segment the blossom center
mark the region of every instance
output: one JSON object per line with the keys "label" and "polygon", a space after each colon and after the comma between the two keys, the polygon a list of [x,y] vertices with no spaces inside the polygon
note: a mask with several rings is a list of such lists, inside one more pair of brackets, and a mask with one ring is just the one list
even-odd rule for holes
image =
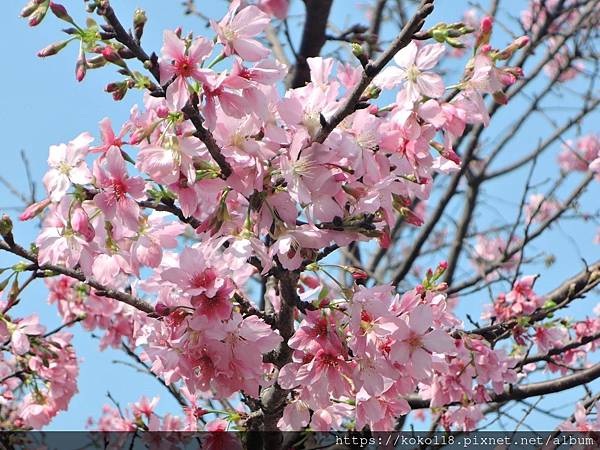
{"label": "blossom center", "polygon": [[423,346],[422,339],[421,341],[421,336],[415,333],[411,333],[407,341],[408,344],[410,348],[414,350]]}
{"label": "blossom center", "polygon": [[421,73],[417,66],[413,65],[408,68],[408,69],[406,73],[407,79],[411,82],[416,82],[416,81],[420,74]]}
{"label": "blossom center", "polygon": [[226,41],[231,43],[232,42],[237,38],[237,34],[235,30],[234,30],[229,27],[224,27],[222,30],[223,35]]}
{"label": "blossom center", "polygon": [[184,57],[181,59],[177,60],[175,64],[177,73],[181,76],[184,77],[191,77],[193,72],[194,67],[192,63],[188,57]]}
{"label": "blossom center", "polygon": [[192,278],[190,283],[193,288],[206,288],[213,282],[215,278],[215,274],[210,270],[206,270],[199,273],[194,274]]}
{"label": "blossom center", "polygon": [[117,200],[121,200],[124,198],[127,191],[126,185],[120,180],[113,180],[112,185],[114,193],[115,196]]}

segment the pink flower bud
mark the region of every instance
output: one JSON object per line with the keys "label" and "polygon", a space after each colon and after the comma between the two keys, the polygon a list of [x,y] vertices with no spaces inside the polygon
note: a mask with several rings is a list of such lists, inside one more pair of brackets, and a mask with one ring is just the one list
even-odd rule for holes
{"label": "pink flower bud", "polygon": [[48,8],[47,5],[45,8],[43,5],[39,7],[30,15],[29,23],[28,21],[29,26],[33,27],[39,25],[44,18],[47,12]]}
{"label": "pink flower bud", "polygon": [[56,54],[66,47],[66,45],[70,42],[68,41],[60,41],[51,44],[39,51],[38,50],[37,56],[40,57],[46,57],[51,56]]}
{"label": "pink flower bud", "polygon": [[515,40],[515,44],[517,45],[517,48],[522,48],[526,46],[530,41],[529,37],[527,36],[521,36]]}
{"label": "pink flower bud", "polygon": [[163,105],[159,105],[155,110],[156,113],[159,118],[165,118],[168,116],[169,112],[169,108]]}
{"label": "pink flower bud", "polygon": [[53,14],[58,18],[67,22],[72,23],[73,21],[66,9],[63,5],[57,4],[53,2],[50,2],[50,8]]}
{"label": "pink flower bud", "polygon": [[23,213],[19,216],[19,220],[24,221],[30,220],[40,214],[50,203],[50,199],[44,199],[44,200],[32,204],[27,207]]}
{"label": "pink flower bud", "polygon": [[481,21],[480,25],[480,29],[482,33],[486,33],[486,34],[491,32],[493,24],[493,18],[489,16],[485,16]]}
{"label": "pink flower bud", "polygon": [[458,165],[460,165],[462,162],[459,156],[451,149],[446,149],[441,152],[442,156]]}
{"label": "pink flower bud", "polygon": [[391,242],[391,238],[389,232],[389,230],[385,230],[379,237],[379,244],[382,248],[386,249],[390,247]]}
{"label": "pink flower bud", "polygon": [[443,283],[438,284],[436,288],[437,291],[440,292],[444,291],[448,289],[448,284],[445,282],[441,282]]}
{"label": "pink flower bud", "polygon": [[486,44],[482,46],[481,47],[480,52],[483,53],[489,53],[492,49],[492,48],[490,44]]}
{"label": "pink flower bud", "polygon": [[79,53],[79,55],[76,64],[76,80],[80,82],[83,80],[86,74],[87,68],[87,62],[85,57],[85,53],[82,47]]}
{"label": "pink flower bud", "polygon": [[108,61],[114,64],[118,65],[122,67],[126,67],[124,62],[118,53],[111,47],[107,46],[108,47],[104,47],[101,51],[102,56]]}
{"label": "pink flower bud", "polygon": [[86,212],[80,207],[76,207],[73,212],[71,218],[71,225],[74,231],[83,236],[88,242],[93,240],[95,236],[95,231],[89,221],[89,218]]}
{"label": "pink flower bud", "polygon": [[195,407],[193,413],[194,411],[194,415],[196,418],[200,418],[209,413],[208,412],[208,411],[200,407]]}

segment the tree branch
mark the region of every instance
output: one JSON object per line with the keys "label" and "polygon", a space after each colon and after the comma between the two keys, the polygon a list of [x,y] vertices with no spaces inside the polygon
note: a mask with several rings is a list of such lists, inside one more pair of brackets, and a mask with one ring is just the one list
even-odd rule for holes
{"label": "tree branch", "polygon": [[[590,382],[600,377],[600,363],[589,368],[571,375],[548,381],[528,384],[522,386],[510,385],[503,393],[499,394],[492,392],[489,393],[490,401],[495,403],[516,400],[522,400],[527,398],[555,393],[570,389]],[[430,400],[421,398],[414,396],[406,398],[412,409],[424,409],[430,407]],[[460,402],[455,402],[444,406],[450,406],[456,404]]]}
{"label": "tree branch", "polygon": [[80,281],[96,290],[98,295],[109,297],[129,305],[143,312],[150,314],[154,313],[154,307],[149,303],[141,299],[121,291],[109,288],[100,283],[96,279],[86,277],[82,272],[61,266],[48,264],[38,265],[37,257],[32,253],[26,250],[22,247],[16,244],[10,245],[6,242],[0,240],[0,249],[24,258],[33,263],[27,270],[47,270],[71,277]]}
{"label": "tree branch", "polygon": [[306,11],[306,15],[301,44],[295,65],[291,76],[291,80],[289,84],[291,88],[296,88],[304,86],[310,79],[310,69],[307,62],[307,58],[319,56],[322,48],[326,41],[326,32],[327,24],[333,0],[304,0]]}
{"label": "tree branch", "polygon": [[416,12],[387,50],[381,54],[377,60],[367,63],[364,70],[360,81],[345,99],[342,104],[332,117],[327,119],[327,123],[322,126],[316,136],[315,141],[322,144],[329,135],[346,117],[354,112],[357,104],[366,89],[377,74],[379,74],[396,53],[409,44],[415,33],[421,29],[424,24],[426,17],[432,13],[434,0],[422,0]]}

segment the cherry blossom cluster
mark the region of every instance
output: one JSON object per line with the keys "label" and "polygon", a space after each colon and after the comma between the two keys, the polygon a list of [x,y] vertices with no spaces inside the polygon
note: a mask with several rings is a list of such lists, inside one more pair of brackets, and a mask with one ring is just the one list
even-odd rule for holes
{"label": "cherry blossom cluster", "polygon": [[[596,402],[589,405],[585,405],[579,401],[576,406],[574,414],[571,419],[562,423],[560,427],[561,431],[570,432],[596,432],[600,427],[600,420],[598,406]],[[590,420],[589,416],[592,409],[596,409],[597,412],[595,420]]]}
{"label": "cherry blossom cluster", "polygon": [[56,305],[57,310],[65,325],[77,320],[88,331],[106,330],[106,334],[100,339],[100,350],[108,347],[119,348],[124,340],[131,343],[133,334],[132,308],[129,306],[110,298],[97,296],[95,291],[69,277],[61,276],[46,279],[46,286],[49,292],[48,303]]}
{"label": "cherry blossom cluster", "polygon": [[[280,423],[282,429],[293,430],[309,425],[311,429],[320,430],[339,429],[352,422],[358,430],[366,425],[375,430],[393,430],[395,418],[412,410],[406,398],[417,390],[422,398],[431,399],[431,408],[459,402],[467,407],[488,401],[487,390],[503,391],[504,383],[516,380],[513,360],[502,350],[494,350],[482,338],[447,333],[461,324],[447,303],[443,284],[436,282],[446,269],[442,263],[434,272],[430,272],[422,285],[402,295],[393,294],[391,286],[358,287],[350,298],[322,297],[319,302],[328,307],[308,312],[288,344],[294,351],[293,361],[282,369],[278,381],[285,388],[294,391],[294,398],[286,408]],[[470,429],[475,425],[454,419],[454,427],[459,424]],[[453,408],[446,414],[457,414]]]}
{"label": "cherry blossom cluster", "polygon": [[[550,312],[558,305],[550,300],[546,300],[535,292],[534,286],[537,276],[529,275],[516,280],[509,292],[499,294],[491,305],[486,305],[487,310],[482,314],[482,318],[494,322],[506,323],[514,321],[510,331],[510,336],[513,346],[511,353],[515,358],[527,356],[535,346],[538,356],[544,357],[523,365],[524,371],[531,371],[536,369],[538,361],[547,361],[545,368],[551,372],[567,373],[567,368],[572,366],[578,361],[587,361],[587,356],[598,348],[597,337],[600,332],[600,319],[595,316],[576,321],[568,318],[556,317]],[[541,311],[548,311],[545,315],[534,321],[530,319],[534,314]],[[563,350],[562,348],[573,343],[578,345]],[[562,351],[550,354],[550,352],[557,349]]]}
{"label": "cherry blossom cluster", "polygon": [[[116,431],[129,432],[136,430],[154,432],[150,434],[142,434],[141,439],[151,450],[168,449],[180,449],[182,444],[187,444],[193,439],[193,435],[181,433],[168,433],[180,431],[195,431],[198,417],[207,412],[203,411],[199,414],[190,409],[186,409],[186,415],[182,418],[168,414],[161,418],[155,411],[160,397],[147,398],[142,396],[139,401],[132,404],[123,411],[109,405],[104,406],[101,417],[95,422],[92,418],[88,422],[88,427],[98,431],[112,432]],[[211,450],[225,449],[240,450],[243,446],[238,435],[225,432],[230,430],[228,421],[221,419],[214,419],[207,422],[204,428],[205,433],[197,437],[203,448]],[[127,434],[112,433],[107,436],[105,444],[109,449],[117,449],[126,444]]]}
{"label": "cherry blossom cluster", "polygon": [[[412,40],[394,55],[394,63],[374,76],[353,109],[338,117],[365,73],[362,48],[352,47],[361,65],[344,64],[329,58],[308,58],[310,83],[284,92],[276,85],[286,77],[288,68],[273,59],[259,38],[272,17],[285,17],[288,1],[232,2],[223,20],[211,22],[214,39],[183,33],[181,29],[165,31],[160,56],[143,61],[155,80],[130,68],[132,58],[144,59],[138,47],[126,48],[113,40],[119,30],[90,21],[79,27],[63,6],[44,0],[33,0],[22,13],[36,26],[49,11],[74,27],[66,30],[70,38],[41,50],[40,56],[51,56],[79,39],[76,78],[81,81],[88,70],[112,64],[125,79],[106,86],[117,101],[131,89],[145,89],[143,106],[133,106],[128,120],[115,130],[109,118],[100,122],[100,143],[85,131],[68,143],[51,146],[44,183],[48,198],[28,207],[21,220],[42,216],[42,228],[33,248],[39,265],[66,267],[107,288],[101,292],[64,275],[47,281],[51,299],[66,324],[79,316],[85,328],[107,330],[100,345],[118,347],[124,339],[138,352],[142,361],[167,384],[180,386],[191,406],[184,420],[169,415],[161,419],[153,412],[157,400],[142,399],[125,417],[109,406],[96,426],[102,430],[143,428],[149,430],[196,429],[203,414],[199,406],[205,398],[225,399],[238,394],[257,399],[265,389],[278,387],[286,391],[287,404],[278,425],[282,430],[355,428],[394,429],[395,419],[410,412],[409,396],[417,394],[435,407],[457,405],[443,411],[442,425],[472,430],[482,416],[480,406],[518,377],[513,358],[475,334],[464,333],[445,293],[447,286],[439,281],[446,268],[445,264],[427,272],[422,284],[399,296],[392,285],[329,284],[302,275],[293,334],[286,340],[273,317],[285,310],[282,290],[272,286],[264,288],[273,314],[257,310],[247,290],[253,275],[281,277],[311,271],[325,275],[324,250],[376,238],[383,247],[390,244],[390,232],[399,218],[420,227],[425,202],[430,196],[434,174],[459,171],[462,160],[452,147],[468,125],[489,124],[484,95],[503,105],[508,101],[505,90],[522,76],[522,69],[506,63],[529,39],[521,36],[502,49],[491,46],[492,18],[484,17],[479,24],[439,24],[430,32],[435,44]],[[66,337],[54,356],[68,376],[64,386],[49,372],[47,386],[24,401],[28,412],[20,415],[23,425],[38,428],[67,403],[75,390],[76,367]],[[542,306],[532,291],[533,278],[525,278],[493,306],[493,316],[504,321]],[[450,85],[441,77],[440,61],[448,46],[457,47],[477,26],[470,59],[461,78]],[[7,336],[17,355],[29,352],[23,346],[43,331],[21,320]],[[106,289],[152,299],[154,312],[141,311],[106,296]],[[507,247],[503,242],[481,241],[481,259],[494,262]],[[146,16],[138,10],[131,37],[140,43]],[[396,99],[391,105],[380,106],[376,100],[384,90]],[[291,348],[291,360],[276,364],[283,345]],[[107,2],[95,1],[87,6],[106,16]],[[228,422],[219,417],[205,429],[226,429]],[[558,336],[540,337],[537,346],[549,348]],[[357,268],[341,267],[359,281],[367,276]],[[37,362],[36,373],[47,373]]]}
{"label": "cherry blossom cluster", "polygon": [[46,330],[39,322],[39,318],[35,315],[13,321],[5,314],[0,317],[0,340],[3,344],[0,356],[0,403],[3,413],[4,429],[25,428],[39,429],[48,424],[61,411],[67,410],[70,400],[77,392],[78,361],[71,343],[72,335],[61,331],[45,334]]}
{"label": "cherry blossom cluster", "polygon": [[591,134],[580,138],[575,142],[568,140],[563,146],[563,150],[558,157],[558,163],[561,169],[566,172],[577,171],[585,171],[590,170],[596,173],[600,173],[600,139],[596,134]]}

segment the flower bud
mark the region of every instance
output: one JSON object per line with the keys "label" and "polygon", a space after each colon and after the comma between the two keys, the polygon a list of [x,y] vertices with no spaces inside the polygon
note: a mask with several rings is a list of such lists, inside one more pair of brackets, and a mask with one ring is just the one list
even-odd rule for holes
{"label": "flower bud", "polygon": [[76,64],[76,77],[77,81],[81,82],[84,78],[86,74],[87,66],[87,64],[85,54],[83,47],[81,45],[78,58]]}
{"label": "flower bud", "polygon": [[483,45],[489,43],[491,35],[493,24],[493,20],[490,16],[486,16],[481,20],[480,25],[480,32],[478,36],[475,44],[475,48],[478,48]]}
{"label": "flower bud", "polygon": [[65,40],[66,41],[62,41],[56,42],[51,44],[39,51],[38,50],[37,56],[42,58],[54,55],[61,51],[63,49],[68,45],[69,41]]}
{"label": "flower bud", "polygon": [[28,206],[23,213],[19,216],[19,220],[24,221],[30,220],[38,215],[50,204],[50,200],[48,198],[38,202],[34,203]]}
{"label": "flower bud", "polygon": [[195,407],[193,411],[195,417],[199,419],[200,418],[209,413],[208,412],[208,411],[200,407]]}
{"label": "flower bud", "polygon": [[437,285],[435,290],[438,292],[442,292],[447,290],[448,289],[448,285],[446,282],[442,282]]}
{"label": "flower bud", "polygon": [[134,13],[133,21],[134,27],[134,32],[135,38],[139,41],[143,34],[144,27],[147,21],[147,17],[144,10],[140,9],[136,9]]}
{"label": "flower bud", "polygon": [[114,82],[109,84],[105,87],[105,91],[112,94],[113,99],[116,101],[122,100],[127,92],[128,88],[126,82]]}
{"label": "flower bud", "polygon": [[356,43],[352,43],[351,46],[353,55],[357,58],[363,67],[367,66],[368,61],[368,57],[367,56],[364,52],[363,48],[360,44]]}
{"label": "flower bud", "polygon": [[29,23],[28,21],[29,26],[38,26],[45,17],[48,10],[48,3],[44,3],[39,6],[35,10],[29,17]]}
{"label": "flower bud", "polygon": [[448,36],[447,30],[445,29],[444,29],[437,28],[432,31],[432,38],[438,42],[443,44],[446,40]]}
{"label": "flower bud", "polygon": [[11,246],[15,244],[14,239],[12,233],[13,226],[12,222],[10,218],[7,214],[3,214],[2,218],[0,220],[0,236]]}
{"label": "flower bud", "polygon": [[506,86],[510,86],[516,82],[516,78],[515,75],[509,72],[503,72],[500,77],[500,80],[502,84]]}
{"label": "flower bud", "polygon": [[24,6],[20,13],[20,16],[24,18],[28,17],[35,12],[39,5],[35,0],[32,0]]}
{"label": "flower bud", "polygon": [[490,44],[486,44],[482,46],[481,47],[480,52],[483,53],[489,53],[492,49],[492,48]]}
{"label": "flower bud", "polygon": [[385,229],[378,238],[380,247],[386,249],[390,247],[391,243],[391,238],[389,229]]}
{"label": "flower bud", "polygon": [[482,33],[490,33],[492,29],[493,23],[493,18],[489,16],[485,16],[481,21],[480,25],[480,29]]}
{"label": "flower bud", "polygon": [[103,48],[101,52],[102,55],[107,61],[119,66],[125,68],[127,67],[125,63],[118,53],[112,48],[112,47],[108,46],[104,48]]}
{"label": "flower bud", "polygon": [[513,42],[517,45],[517,47],[520,49],[524,47],[529,44],[530,40],[528,36],[522,36],[518,38]]}
{"label": "flower bud", "polygon": [[99,55],[86,60],[86,67],[89,69],[96,69],[105,66],[107,62],[105,58],[103,56]]}
{"label": "flower bud", "polygon": [[89,242],[93,240],[95,236],[95,231],[92,225],[90,224],[88,214],[80,207],[76,207],[73,212],[71,218],[71,225],[74,231],[81,235]]}
{"label": "flower bud", "polygon": [[50,2],[50,8],[53,14],[58,18],[65,21],[73,24],[73,20],[63,5],[57,4],[53,2]]}

